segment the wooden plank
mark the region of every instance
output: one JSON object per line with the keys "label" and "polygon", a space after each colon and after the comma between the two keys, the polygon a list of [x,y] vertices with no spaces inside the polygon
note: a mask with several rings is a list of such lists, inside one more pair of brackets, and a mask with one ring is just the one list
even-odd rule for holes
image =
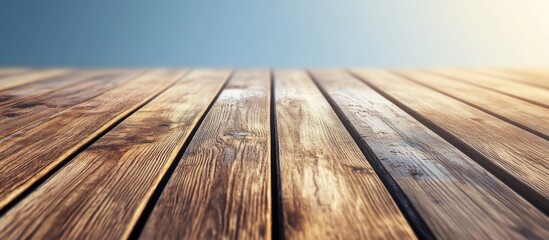
{"label": "wooden plank", "polygon": [[377,238],[390,239],[411,239],[415,237],[410,227],[380,180],[352,138],[308,75],[302,71],[275,71],[275,93],[281,187],[284,236],[289,239],[359,239],[364,238],[373,239]]}
{"label": "wooden plank", "polygon": [[527,101],[544,107],[549,108],[549,91],[544,89],[513,82],[502,82],[502,80],[498,78],[462,71],[450,69],[445,69],[441,70],[437,69],[429,69],[428,71],[442,75],[454,80],[461,81],[474,85],[495,91]]}
{"label": "wooden plank", "polygon": [[530,76],[542,77],[539,80],[544,82],[546,85],[549,80],[549,67],[544,67],[546,68],[506,68],[505,70],[509,72],[524,74]]}
{"label": "wooden plank", "polygon": [[549,219],[542,213],[471,159],[378,93],[357,79],[342,71],[313,71],[313,75],[325,91],[340,108],[364,142],[406,194],[438,239],[549,239]]}
{"label": "wooden plank", "polygon": [[43,70],[31,71],[27,73],[4,78],[0,78],[0,90],[2,90],[29,83],[46,79],[63,75],[68,73],[72,70],[66,69],[45,69]]}
{"label": "wooden plank", "polygon": [[[97,72],[93,74],[88,73],[81,76],[83,81],[79,81],[63,88],[44,94],[24,99],[24,101],[18,101],[0,107],[0,125],[3,129],[0,133],[0,139],[20,130],[30,125],[35,125],[46,121],[60,114],[66,109],[102,94],[107,91],[112,89],[126,81],[136,73],[130,74],[122,72]],[[30,90],[36,90],[40,91],[31,86]],[[76,80],[73,75],[71,83]],[[12,88],[11,90],[20,90],[20,88]],[[46,88],[50,86],[47,82]],[[25,92],[21,88],[21,92]],[[46,81],[40,81],[39,83]]]}
{"label": "wooden plank", "polygon": [[549,89],[549,69],[504,69],[505,73],[510,74],[514,74],[519,75],[523,78],[520,78],[521,81],[535,86],[541,87],[545,89]]}
{"label": "wooden plank", "polygon": [[545,213],[549,212],[547,203],[549,195],[549,142],[509,123],[505,122],[477,109],[411,81],[385,71],[371,70],[356,70],[355,73],[383,93],[394,102],[423,123],[428,125],[447,140],[468,154],[474,159]]}
{"label": "wooden plank", "polygon": [[[186,76],[166,91],[122,122],[80,154],[35,191],[12,209],[0,221],[0,239],[21,238],[52,239],[126,239],[143,211],[149,199],[173,162],[201,116],[221,88],[230,71],[222,70],[197,70]],[[43,205],[45,199],[49,202]]]}
{"label": "wooden plank", "polygon": [[519,70],[515,71],[507,69],[491,69],[482,68],[478,69],[470,70],[470,71],[478,73],[496,77],[501,79],[529,85],[546,89],[549,89],[549,76],[536,75],[535,73],[531,73],[527,71],[523,72]]}
{"label": "wooden plank", "polygon": [[269,105],[270,101],[270,80],[269,71],[240,71],[235,74],[208,113],[182,158],[156,205],[141,236],[145,239],[271,239],[270,136]]}
{"label": "wooden plank", "polygon": [[4,208],[7,204],[43,177],[77,151],[102,133],[118,121],[141,106],[173,84],[185,72],[177,70],[156,70],[149,71],[127,83],[120,86],[90,100],[72,107],[55,117],[44,123],[31,128],[27,128],[0,140],[0,189],[0,209]]}
{"label": "wooden plank", "polygon": [[461,82],[451,80],[445,77],[417,70],[409,70],[405,71],[395,71],[403,75],[416,82],[471,105],[529,131],[549,141],[549,109],[502,94]]}
{"label": "wooden plank", "polygon": [[27,68],[0,68],[0,78],[2,78],[19,74],[26,72],[31,70]]}
{"label": "wooden plank", "polygon": [[[531,74],[537,76],[549,77],[549,67],[536,67],[524,68],[508,67],[503,69],[509,72],[520,73],[522,73]],[[545,81],[548,81],[546,80],[548,79],[544,78]]]}
{"label": "wooden plank", "polygon": [[74,71],[67,74],[52,78],[48,78],[44,80],[31,83],[20,86],[14,87],[1,91],[0,92],[0,107],[6,105],[22,101],[46,94],[50,92],[83,81],[87,77],[94,74],[94,72],[83,70],[77,70],[79,71]]}
{"label": "wooden plank", "polygon": [[85,81],[96,79],[107,78],[111,75],[116,74],[130,74],[130,71],[93,70],[76,70],[67,74],[56,77],[48,78],[41,81],[34,82],[0,91],[0,107],[18,102],[20,102],[38,97],[52,92],[53,91],[57,91],[69,86]]}

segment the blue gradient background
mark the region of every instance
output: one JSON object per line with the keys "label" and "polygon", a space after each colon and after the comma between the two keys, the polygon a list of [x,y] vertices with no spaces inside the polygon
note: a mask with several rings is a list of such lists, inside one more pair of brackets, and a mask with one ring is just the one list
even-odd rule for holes
{"label": "blue gradient background", "polygon": [[224,1],[204,0],[197,1],[109,0],[59,0],[55,1],[33,0],[0,0],[0,65],[5,66],[223,66],[250,67],[348,67],[361,66],[384,67],[452,66],[549,66],[549,0],[389,0],[377,1],[279,0],[275,1],[251,0]]}

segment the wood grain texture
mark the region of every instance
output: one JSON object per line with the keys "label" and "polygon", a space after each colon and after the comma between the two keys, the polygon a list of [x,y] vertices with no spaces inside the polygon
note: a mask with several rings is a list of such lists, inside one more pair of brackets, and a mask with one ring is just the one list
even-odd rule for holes
{"label": "wood grain texture", "polygon": [[414,117],[422,119],[423,123],[438,129],[437,133],[445,136],[455,144],[463,146],[463,150],[475,155],[474,160],[478,162],[532,202],[547,212],[547,204],[549,197],[549,142],[539,137],[463,103],[399,76],[380,70],[355,70],[354,72],[367,82],[386,94],[399,103],[399,107],[404,107],[413,113]]}
{"label": "wood grain texture", "polygon": [[[378,93],[359,80],[342,71],[312,71],[313,76],[346,116],[364,141],[403,190],[438,239],[549,239],[549,219],[542,213],[464,154]],[[435,78],[429,78],[435,83]]]}
{"label": "wood grain texture", "polygon": [[451,80],[441,76],[417,70],[409,70],[405,71],[395,71],[413,81],[436,90],[461,101],[465,102],[500,118],[526,129],[543,138],[549,141],[549,109],[502,94],[465,83]]}
{"label": "wood grain texture", "polygon": [[276,111],[279,151],[280,174],[284,231],[285,238],[291,239],[373,239],[377,238],[392,239],[411,239],[415,237],[410,227],[380,180],[352,138],[315,85],[304,71],[275,71],[275,89]]}
{"label": "wood grain texture", "polygon": [[[21,238],[54,239],[123,239],[127,238],[150,197],[176,156],[200,117],[221,88],[229,73],[225,70],[196,70],[183,78],[173,86],[119,124],[108,133],[81,153],[28,197],[5,215],[0,221],[0,239]],[[43,205],[43,199],[48,199],[48,205]],[[31,223],[25,219],[35,219]]]}
{"label": "wood grain texture", "polygon": [[518,69],[515,70],[511,69],[490,69],[481,68],[477,69],[469,70],[472,72],[483,74],[499,78],[506,81],[513,81],[519,83],[525,84],[540,88],[549,89],[549,74],[543,76],[542,72],[535,71],[531,71]]}
{"label": "wood grain texture", "polygon": [[[79,79],[73,79],[78,76],[71,75],[67,77],[74,83],[46,94],[40,94],[41,89],[37,89],[32,86],[28,88],[35,91],[38,95],[36,96],[28,97],[21,101],[16,101],[6,105],[0,106],[0,125],[3,129],[0,133],[0,139],[25,128],[30,125],[36,125],[46,121],[60,114],[65,110],[73,106],[86,101],[114,88],[135,75],[122,72],[102,72],[104,73],[85,74]],[[23,86],[24,89],[14,88],[10,90],[18,91],[22,94],[26,93],[25,86]],[[45,79],[37,83],[45,82],[48,89],[49,85]],[[58,84],[64,83],[63,78]],[[17,96],[17,93],[9,96]],[[2,94],[0,97],[7,96]],[[8,89],[7,92],[12,92]],[[51,80],[58,80],[56,78]]]}
{"label": "wood grain texture", "polygon": [[549,108],[549,90],[518,83],[510,82],[504,82],[499,78],[463,71],[450,69],[429,69],[428,71],[442,75],[454,80],[466,82],[470,84],[482,87],[524,100],[544,107]]}
{"label": "wood grain texture", "polygon": [[0,91],[0,106],[4,106],[10,104],[34,98],[34,97],[43,95],[48,93],[54,90],[61,89],[64,87],[72,85],[84,80],[85,78],[95,73],[91,71],[81,70],[83,71],[76,71],[56,77],[44,79],[45,80],[30,83],[20,86],[13,87],[2,91]]}
{"label": "wood grain texture", "polygon": [[280,236],[291,239],[416,239],[412,226],[418,237],[446,239],[549,239],[549,193],[548,88],[544,86],[549,70],[512,68],[498,69],[357,70],[353,73],[342,70],[320,70],[312,72],[316,82],[303,70],[275,71],[274,78],[265,70],[239,70],[225,86],[230,70],[199,69],[188,71],[184,69],[0,69],[0,239],[210,239],[268,239]]}
{"label": "wood grain texture", "polygon": [[4,78],[0,78],[0,90],[2,90],[29,83],[59,76],[69,73],[72,70],[66,69],[46,69],[42,70],[38,70],[26,72],[23,74],[18,74],[14,76],[9,76]]}
{"label": "wood grain texture", "polygon": [[72,107],[46,122],[31,128],[27,128],[0,140],[0,190],[0,209],[59,164],[118,121],[163,91],[175,82],[185,72],[176,70],[153,70],[143,74],[133,80],[85,102]]}
{"label": "wood grain texture", "polygon": [[270,102],[270,71],[237,71],[207,115],[184,154],[156,205],[141,236],[142,239],[270,239],[271,235],[270,136],[269,106]]}
{"label": "wood grain texture", "polygon": [[78,71],[74,71],[57,77],[49,78],[40,81],[34,82],[0,91],[0,107],[19,102],[30,100],[43,95],[50,94],[54,91],[58,91],[69,86],[85,81],[106,78],[110,75],[119,74],[128,74],[140,72],[138,71],[101,70],[80,70]]}

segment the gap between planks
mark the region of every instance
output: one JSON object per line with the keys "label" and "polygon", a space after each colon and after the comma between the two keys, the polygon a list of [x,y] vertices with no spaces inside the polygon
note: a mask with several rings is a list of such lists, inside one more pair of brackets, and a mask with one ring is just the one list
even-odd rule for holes
{"label": "gap between planks", "polygon": [[[358,79],[339,71],[317,70],[313,74],[322,89],[329,93],[325,97],[334,102],[334,108],[339,110],[348,122],[351,132],[356,132],[357,142],[362,142],[379,158],[383,159],[382,165],[389,171],[423,217],[428,220],[429,226],[436,234],[437,238],[445,239],[450,238],[468,239],[477,237],[484,238],[512,236],[517,239],[528,238],[542,239],[548,233],[542,229],[547,228],[545,216],[521,197],[460,151],[379,94]],[[528,231],[515,231],[515,229],[531,229]]]}
{"label": "gap between planks", "polygon": [[[0,221],[6,222],[8,217],[12,219],[18,215],[28,215],[35,219],[41,219],[42,225],[54,224],[56,220],[55,216],[61,214],[69,212],[73,215],[80,213],[79,218],[73,218],[69,221],[61,220],[59,228],[42,228],[38,231],[34,231],[35,237],[86,236],[128,236],[137,219],[147,202],[141,201],[136,202],[136,197],[153,194],[155,182],[164,175],[148,176],[151,170],[149,166],[142,166],[147,163],[143,161],[129,161],[139,156],[129,154],[131,150],[138,150],[144,145],[161,151],[163,158],[156,162],[161,164],[167,155],[173,160],[173,151],[163,152],[164,144],[157,148],[161,143],[147,141],[148,137],[154,137],[156,133],[155,129],[150,129],[149,133],[140,131],[139,124],[143,124],[148,128],[147,122],[143,123],[144,117],[149,116],[152,124],[156,124],[163,129],[162,133],[186,134],[196,125],[185,122],[169,124],[156,123],[156,118],[163,115],[157,113],[167,101],[176,100],[173,104],[184,102],[192,103],[189,107],[197,106],[204,110],[207,104],[211,103],[211,99],[198,98],[202,92],[197,89],[200,85],[195,84],[195,88],[189,88],[179,76],[174,82],[178,85],[170,85],[170,89],[165,91],[138,111],[131,115],[96,142],[82,152],[39,188],[11,210]],[[143,179],[134,179],[130,182],[135,183],[139,180],[147,182],[150,176],[156,179],[154,184],[146,188],[134,188],[134,194],[124,195],[126,191],[131,190],[116,184],[128,177],[121,168],[128,167],[130,171],[132,167],[141,166],[133,170],[138,172],[142,169],[149,169]],[[120,207],[126,208],[131,203],[135,211],[117,211],[117,204],[91,204],[90,200],[94,198],[100,202],[105,202],[107,196],[111,201],[118,196],[119,200],[126,203]],[[217,93],[225,80],[228,72],[218,72],[217,77],[209,80],[212,85],[207,85],[212,92],[212,96]],[[8,236],[34,226],[30,223],[16,225],[10,224],[2,233]],[[49,195],[51,207],[47,208],[40,207],[32,211],[27,210],[33,206],[40,206],[39,199]],[[191,115],[184,111],[180,112],[171,110],[184,118],[198,119],[204,111],[198,111]],[[93,191],[97,191],[104,194],[87,194],[89,181],[97,183],[91,185]],[[72,190],[68,193],[62,186],[64,181],[70,181]],[[205,80],[193,75],[184,80],[195,82]],[[119,190],[106,195],[102,192],[117,186]],[[92,228],[81,228],[81,221],[88,222],[88,226],[95,226]],[[62,204],[62,202],[79,200],[79,204]],[[57,211],[51,216],[46,213],[57,206]],[[186,138],[175,138],[179,145]],[[122,144],[126,141],[130,144],[126,150]],[[185,94],[179,95],[182,91],[190,92],[189,97]],[[116,156],[120,158],[112,161],[107,161]],[[115,168],[107,167],[116,162]],[[114,210],[104,212],[106,207]],[[88,207],[81,208],[82,203]],[[161,172],[166,171],[163,166]],[[120,179],[113,182],[113,178]],[[104,208],[97,209],[98,205]],[[105,227],[105,224],[114,227]],[[180,133],[181,128],[186,129]],[[104,214],[95,215],[101,212]],[[116,214],[122,212],[126,214]]]}
{"label": "gap between planks", "polygon": [[[111,129],[132,114],[155,98],[176,82],[174,81],[170,83],[165,83],[159,87],[152,88],[145,98],[138,99],[124,109],[116,110],[120,113],[103,120],[106,122],[97,127],[96,131],[89,133],[91,136],[82,136],[77,143],[64,143],[63,152],[55,153],[55,156],[47,156],[41,162],[48,161],[46,167],[39,170],[29,170],[38,172],[34,172],[32,177],[24,176],[22,180],[18,178],[8,186],[4,184],[2,191],[2,198],[0,198],[0,216],[34,190],[76,156],[94,142],[99,139]],[[0,153],[0,161],[12,161],[6,167],[16,164],[20,165],[37,157],[29,153],[19,156],[5,152],[10,149],[5,149],[6,151]],[[40,139],[49,137],[48,131],[54,131],[60,127],[55,125],[49,128],[49,124],[58,118],[55,118],[43,124],[41,128],[35,127],[28,130],[32,136],[36,135],[40,136]],[[0,140],[4,143],[4,147],[11,146],[28,147],[18,140],[25,141],[28,134],[24,138],[4,139]],[[151,71],[145,73],[141,76],[137,77],[134,81],[146,81],[153,80],[163,71]],[[111,99],[108,94],[124,90],[121,86],[93,99],[98,101],[96,105],[103,101],[108,101]],[[45,143],[39,143],[35,146],[31,146],[32,151],[36,151],[48,144],[54,144],[56,141]],[[7,176],[12,182],[15,178],[9,178],[9,174],[16,174],[6,169],[2,169],[4,178]],[[87,109],[90,101],[80,107]],[[70,116],[74,115],[68,109],[66,113]],[[23,172],[17,174],[31,174]],[[98,120],[97,114],[94,121]],[[163,74],[169,73],[165,71]],[[137,89],[132,90],[137,91]]]}
{"label": "gap between planks", "polygon": [[549,140],[549,117],[549,109],[503,94],[473,85],[448,79],[439,75],[425,72],[410,70],[403,71],[396,69],[393,73],[425,87],[459,101],[516,126],[525,130],[546,140]]}
{"label": "gap between planks", "polygon": [[358,146],[383,183],[397,205],[404,215],[417,236],[421,239],[434,239],[432,232],[417,211],[406,195],[402,190],[397,182],[393,178],[381,163],[377,156],[368,145],[367,143],[362,140],[359,132],[355,129],[350,121],[337,104],[320,84],[315,76],[308,70],[308,74],[324,97],[328,102],[347,130],[351,135]]}
{"label": "gap between planks", "polygon": [[463,82],[500,93],[547,108],[549,108],[549,91],[545,89],[519,83],[512,82],[508,82],[505,84],[500,84],[501,79],[484,75],[480,75],[464,71],[449,69],[427,69],[425,70],[441,76],[444,76],[450,79]]}
{"label": "gap between planks", "polygon": [[[544,213],[548,214],[549,208],[547,201],[547,186],[542,183],[547,179],[543,177],[544,173],[542,169],[546,168],[542,163],[548,159],[542,159],[542,152],[546,147],[548,142],[507,122],[499,121],[488,121],[489,118],[496,118],[481,111],[442,94],[430,90],[429,98],[435,93],[443,97],[438,101],[429,103],[449,107],[453,107],[467,116],[457,116],[463,121],[468,120],[464,124],[478,124],[474,121],[465,118],[470,116],[486,118],[489,123],[505,126],[516,133],[511,138],[508,132],[492,131],[488,136],[486,132],[477,136],[483,138],[496,138],[496,140],[490,140],[480,141],[472,136],[458,131],[469,131],[467,127],[458,128],[440,119],[449,114],[455,117],[456,113],[437,108],[439,117],[431,111],[429,116],[425,116],[432,105],[427,107],[425,101],[417,101],[411,98],[416,98],[424,93],[423,86],[394,74],[380,70],[368,70],[364,71],[354,70],[352,74],[409,114],[474,160],[501,180]],[[515,140],[525,138],[529,141],[520,141],[519,144],[507,145],[508,141]],[[406,84],[409,91],[417,91],[416,96],[408,92],[404,93],[401,88]],[[504,149],[507,157],[499,156],[500,152],[494,149]],[[537,174],[521,174],[513,171],[532,172]],[[501,134],[506,134],[510,137],[502,140]],[[525,142],[533,143],[538,148],[533,148]],[[520,164],[511,160],[522,161],[528,164]],[[464,104],[467,108],[460,108],[459,104]],[[395,82],[399,86],[399,90],[394,87]],[[509,152],[508,148],[518,148]],[[538,168],[530,166],[537,163]],[[390,84],[386,81],[394,81]]]}

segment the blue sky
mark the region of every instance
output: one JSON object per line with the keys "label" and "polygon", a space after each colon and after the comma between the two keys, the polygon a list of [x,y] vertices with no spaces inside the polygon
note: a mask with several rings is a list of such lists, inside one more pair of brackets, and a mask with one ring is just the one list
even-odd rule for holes
{"label": "blue sky", "polygon": [[216,1],[212,0],[188,1],[156,0],[96,0],[92,1],[74,0],[41,1],[37,0],[0,0],[0,66],[78,66],[89,67],[140,66],[224,66],[247,67],[380,67],[465,66],[549,66],[549,1],[543,0],[361,0],[279,0],[275,1],[253,0]]}

